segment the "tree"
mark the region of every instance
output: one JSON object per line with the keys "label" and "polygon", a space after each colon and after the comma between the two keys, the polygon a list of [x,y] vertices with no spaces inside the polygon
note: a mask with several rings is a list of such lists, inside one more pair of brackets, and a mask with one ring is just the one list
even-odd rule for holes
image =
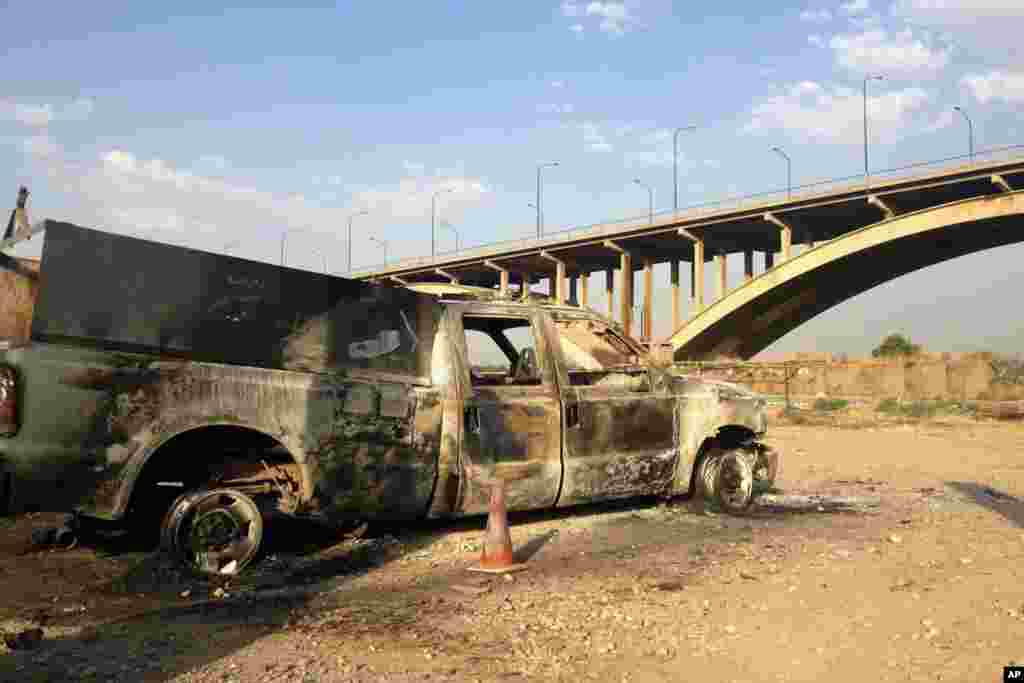
{"label": "tree", "polygon": [[901,356],[910,356],[917,355],[921,350],[921,346],[911,343],[909,339],[901,334],[896,333],[888,335],[881,344],[872,351],[872,356],[877,358],[881,357],[883,358]]}

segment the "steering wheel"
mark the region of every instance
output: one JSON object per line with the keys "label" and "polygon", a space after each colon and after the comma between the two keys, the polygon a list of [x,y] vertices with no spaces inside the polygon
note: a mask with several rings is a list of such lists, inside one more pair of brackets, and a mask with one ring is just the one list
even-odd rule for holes
{"label": "steering wheel", "polygon": [[514,381],[521,381],[530,379],[534,379],[539,375],[537,358],[535,350],[531,347],[525,347],[520,353],[512,377]]}

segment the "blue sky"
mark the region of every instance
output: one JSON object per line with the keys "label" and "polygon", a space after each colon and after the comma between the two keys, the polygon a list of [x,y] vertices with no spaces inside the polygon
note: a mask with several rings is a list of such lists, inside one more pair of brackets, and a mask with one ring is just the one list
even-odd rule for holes
{"label": "blue sky", "polygon": [[[856,0],[837,2],[707,4],[653,0],[610,2],[525,1],[517,3],[314,3],[287,8],[196,3],[20,3],[4,8],[5,24],[23,27],[8,33],[0,60],[6,83],[0,98],[0,187],[30,186],[32,214],[263,260],[278,260],[282,233],[287,232],[287,263],[299,268],[345,270],[347,217],[356,211],[353,265],[379,264],[382,250],[369,236],[387,240],[389,259],[422,255],[430,251],[430,197],[441,188],[453,190],[438,200],[439,218],[458,229],[464,246],[531,235],[537,162],[559,161],[560,167],[545,170],[545,223],[549,230],[644,214],[648,194],[630,181],[637,177],[654,187],[657,209],[672,204],[671,130],[692,123],[699,129],[680,138],[680,203],[684,205],[783,187],[786,166],[769,148],[779,144],[793,157],[795,183],[855,174],[862,168],[860,87],[864,73],[885,73],[885,81],[871,83],[871,162],[875,169],[966,153],[968,132],[951,107],[961,104],[973,118],[978,148],[1023,143],[1024,69],[1016,43],[1024,30],[1024,7],[1016,0]],[[1024,323],[997,311],[1012,308],[1024,284],[1023,248],[1007,247],[932,268],[877,288],[819,317],[777,343],[774,350],[867,351],[885,333],[899,329],[938,350],[1020,349]],[[668,301],[661,291],[655,333],[667,334]],[[453,249],[453,231],[439,230],[439,250]]]}

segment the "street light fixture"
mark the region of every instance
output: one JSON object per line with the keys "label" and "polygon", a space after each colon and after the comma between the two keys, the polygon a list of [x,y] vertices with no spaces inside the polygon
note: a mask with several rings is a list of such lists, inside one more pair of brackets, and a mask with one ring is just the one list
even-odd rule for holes
{"label": "street light fixture", "polygon": [[454,188],[446,188],[435,192],[432,194],[431,211],[432,218],[431,225],[431,255],[433,258],[436,254],[436,230],[435,226],[436,222],[436,200],[439,195],[453,192]]}
{"label": "street light fixture", "polygon": [[863,81],[863,126],[864,140],[864,166],[865,184],[868,183],[869,176],[868,153],[868,129],[867,106],[867,85],[869,80],[882,80],[885,78],[881,75],[867,75]]}
{"label": "street light fixture", "polygon": [[460,249],[460,236],[458,230],[448,221],[442,221],[442,226],[449,228],[455,235],[455,250],[457,253]]}
{"label": "street light fixture", "polygon": [[791,197],[792,186],[791,159],[781,148],[775,146],[770,149],[782,156],[785,160],[787,165],[787,198]]}
{"label": "street light fixture", "polygon": [[541,201],[542,197],[541,186],[541,172],[544,167],[556,167],[561,164],[556,161],[554,162],[545,163],[537,165],[537,177],[536,200],[535,206],[537,213],[536,225],[537,227],[537,237],[540,238],[543,232]]}
{"label": "street light fixture", "polygon": [[367,237],[372,241],[378,244],[382,247],[383,251],[383,265],[387,266],[387,240],[379,239],[371,235]]}
{"label": "street light fixture", "polygon": [[648,192],[649,204],[649,223],[653,225],[653,189],[648,185],[644,183],[639,179],[634,179],[633,183],[645,188]]}
{"label": "street light fixture", "polygon": [[971,119],[963,108],[959,106],[954,106],[953,109],[961,114],[968,124],[969,140],[969,160],[971,164],[973,164],[974,156],[973,125],[972,120]]}
{"label": "street light fixture", "polygon": [[366,215],[370,212],[367,210],[362,210],[349,216],[348,219],[347,266],[347,272],[352,273],[352,222],[354,217],[362,215]]}
{"label": "street light fixture", "polygon": [[678,136],[680,132],[689,131],[693,131],[697,128],[694,124],[689,126],[676,128],[673,135],[673,177],[674,201],[673,205],[674,211],[678,211]]}

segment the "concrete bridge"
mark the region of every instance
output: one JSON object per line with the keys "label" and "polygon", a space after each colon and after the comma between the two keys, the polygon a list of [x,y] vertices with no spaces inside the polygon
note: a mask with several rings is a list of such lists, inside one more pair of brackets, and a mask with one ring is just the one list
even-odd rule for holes
{"label": "concrete bridge", "polygon": [[[502,288],[548,278],[554,298],[587,306],[589,274],[604,270],[609,317],[618,317],[628,334],[633,334],[634,272],[642,269],[643,308],[641,340],[652,342],[653,265],[669,262],[673,333],[668,339],[677,360],[693,360],[725,355],[749,358],[810,318],[876,285],[924,267],[987,248],[1024,241],[1024,157],[1024,148],[1006,148],[986,153],[970,163],[942,162],[902,170],[905,175],[809,188],[792,197],[758,196],[723,205],[664,212],[639,220],[600,225],[553,234],[543,239],[500,243],[430,258],[410,259],[373,270],[353,273],[352,277],[402,283],[438,281]],[[730,291],[725,262],[729,254],[744,254],[744,279]],[[680,262],[689,262],[691,299],[688,316],[684,317],[680,288]],[[704,267],[711,260],[717,271],[714,303],[705,293]],[[755,253],[761,253],[760,268],[755,265]],[[619,297],[615,297],[615,280],[619,280]]]}

